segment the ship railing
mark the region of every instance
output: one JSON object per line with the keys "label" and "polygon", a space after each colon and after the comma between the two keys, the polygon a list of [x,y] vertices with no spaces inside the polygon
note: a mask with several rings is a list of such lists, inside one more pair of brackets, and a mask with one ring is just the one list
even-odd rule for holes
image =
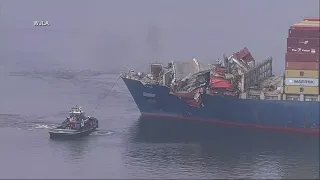
{"label": "ship railing", "polygon": [[272,57],[269,57],[269,58],[260,63],[258,63],[255,67],[251,69],[247,72],[243,74],[242,85],[242,92],[246,91],[251,87],[261,83],[264,80],[272,76]]}

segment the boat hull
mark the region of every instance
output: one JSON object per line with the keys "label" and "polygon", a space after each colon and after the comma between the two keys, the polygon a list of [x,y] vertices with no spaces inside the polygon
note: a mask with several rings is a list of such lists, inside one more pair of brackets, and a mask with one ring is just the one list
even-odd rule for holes
{"label": "boat hull", "polygon": [[49,130],[49,134],[51,139],[58,138],[64,139],[73,138],[78,138],[90,135],[93,132],[99,127],[98,122],[99,121],[94,118],[93,117],[95,124],[91,128],[79,130],[69,129],[64,129],[60,127],[59,127],[52,129]]}
{"label": "boat hull", "polygon": [[283,101],[285,100],[262,100],[240,99],[232,97],[222,96],[201,95],[202,102],[200,107],[193,107],[188,104],[182,99],[176,96],[169,94],[169,88],[158,85],[144,85],[139,81],[126,78],[122,78],[130,92],[135,102],[143,116],[152,116],[171,117],[181,119],[185,119],[236,126],[251,128],[274,130],[314,134],[319,134],[319,112],[320,106],[319,102]]}
{"label": "boat hull", "polygon": [[78,138],[90,135],[90,134],[96,130],[96,128],[92,128],[94,129],[91,129],[83,131],[66,132],[63,131],[63,129],[57,129],[55,130],[60,130],[60,132],[58,131],[49,131],[50,138],[64,138],[62,139],[71,138]]}

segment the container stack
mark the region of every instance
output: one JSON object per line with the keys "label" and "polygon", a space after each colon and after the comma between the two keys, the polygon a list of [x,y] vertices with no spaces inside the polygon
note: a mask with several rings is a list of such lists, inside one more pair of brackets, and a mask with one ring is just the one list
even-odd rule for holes
{"label": "container stack", "polygon": [[320,31],[319,32],[320,24],[320,18],[305,18],[304,20],[298,23],[291,26],[289,30],[289,36],[287,39],[287,50],[285,64],[285,80],[284,78],[285,87],[284,89],[286,94],[319,95],[319,78],[320,74],[319,67]]}

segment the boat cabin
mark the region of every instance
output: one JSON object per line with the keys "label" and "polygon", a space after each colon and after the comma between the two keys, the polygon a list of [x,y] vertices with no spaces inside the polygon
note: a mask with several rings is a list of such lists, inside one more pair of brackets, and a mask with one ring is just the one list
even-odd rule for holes
{"label": "boat cabin", "polygon": [[71,121],[80,121],[85,118],[85,112],[81,110],[81,107],[77,106],[74,108],[73,107],[69,113],[70,122]]}

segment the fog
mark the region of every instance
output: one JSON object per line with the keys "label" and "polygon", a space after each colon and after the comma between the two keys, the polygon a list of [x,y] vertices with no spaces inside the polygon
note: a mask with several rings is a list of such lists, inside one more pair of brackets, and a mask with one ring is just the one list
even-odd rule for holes
{"label": "fog", "polygon": [[[186,60],[195,57],[201,61],[212,62],[226,54],[238,51],[247,46],[255,58],[260,61],[270,56],[274,58],[274,73],[279,74],[284,72],[284,60],[286,49],[286,41],[289,26],[300,21],[304,17],[319,16],[319,0],[277,0],[243,0],[239,1],[231,0],[161,0],[156,1],[138,0],[66,0],[45,1],[37,0],[0,0],[0,66],[8,66],[15,67],[11,64],[18,63],[27,68],[42,68],[50,66],[55,66],[74,69],[112,70],[119,71],[127,67],[131,69],[146,70],[148,63],[153,61],[166,62],[172,60]],[[35,27],[32,22],[36,20],[49,21],[50,26],[44,27]]]}

